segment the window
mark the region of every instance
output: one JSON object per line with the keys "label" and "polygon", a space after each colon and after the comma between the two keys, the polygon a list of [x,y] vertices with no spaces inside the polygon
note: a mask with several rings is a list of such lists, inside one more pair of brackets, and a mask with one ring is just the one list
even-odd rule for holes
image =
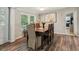
{"label": "window", "polygon": [[45,16],[45,20],[46,22],[55,23],[57,21],[56,18],[56,13],[51,13],[53,14],[48,14]]}
{"label": "window", "polygon": [[30,16],[30,23],[34,23],[34,16]]}
{"label": "window", "polygon": [[21,15],[21,25],[23,29],[26,29],[28,24],[28,16],[26,15]]}

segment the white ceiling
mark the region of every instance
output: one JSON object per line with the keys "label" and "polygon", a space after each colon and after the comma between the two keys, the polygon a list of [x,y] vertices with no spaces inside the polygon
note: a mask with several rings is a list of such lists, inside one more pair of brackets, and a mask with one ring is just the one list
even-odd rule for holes
{"label": "white ceiling", "polygon": [[[16,7],[17,10],[30,13],[35,14],[41,14],[46,13],[55,12],[57,10],[65,8],[66,7]],[[44,11],[40,11],[40,8],[44,8],[45,10]]]}

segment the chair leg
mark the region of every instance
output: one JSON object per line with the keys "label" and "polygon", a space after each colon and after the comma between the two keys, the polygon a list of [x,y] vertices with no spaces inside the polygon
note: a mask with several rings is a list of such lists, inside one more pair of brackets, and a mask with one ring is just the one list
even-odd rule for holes
{"label": "chair leg", "polygon": [[43,49],[43,40],[41,40],[41,45],[40,49]]}
{"label": "chair leg", "polygon": [[50,37],[48,37],[47,40],[47,45],[49,45],[50,39]]}

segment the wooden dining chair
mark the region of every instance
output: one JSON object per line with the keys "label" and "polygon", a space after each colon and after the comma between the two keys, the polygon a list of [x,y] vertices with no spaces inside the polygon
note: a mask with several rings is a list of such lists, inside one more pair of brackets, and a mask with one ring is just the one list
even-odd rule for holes
{"label": "wooden dining chair", "polygon": [[47,43],[50,44],[51,40],[51,24],[49,24],[48,27],[48,38]]}
{"label": "wooden dining chair", "polygon": [[49,24],[48,27],[48,32],[47,30],[44,34],[45,39],[43,39],[47,41],[47,44],[50,44],[52,40],[53,42],[54,34],[54,25],[53,24]]}
{"label": "wooden dining chair", "polygon": [[42,37],[43,37],[42,41],[43,39],[43,47],[45,45],[49,45],[51,37],[50,38],[51,34],[50,32],[51,28],[49,24],[48,26],[48,30],[44,32]]}
{"label": "wooden dining chair", "polygon": [[54,39],[54,24],[51,24],[51,41],[55,40]]}

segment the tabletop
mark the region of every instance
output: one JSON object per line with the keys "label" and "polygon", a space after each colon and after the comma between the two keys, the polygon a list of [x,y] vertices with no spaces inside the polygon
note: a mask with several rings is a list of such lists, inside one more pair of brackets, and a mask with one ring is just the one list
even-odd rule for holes
{"label": "tabletop", "polygon": [[35,31],[38,32],[44,32],[48,30],[48,28],[35,28]]}

